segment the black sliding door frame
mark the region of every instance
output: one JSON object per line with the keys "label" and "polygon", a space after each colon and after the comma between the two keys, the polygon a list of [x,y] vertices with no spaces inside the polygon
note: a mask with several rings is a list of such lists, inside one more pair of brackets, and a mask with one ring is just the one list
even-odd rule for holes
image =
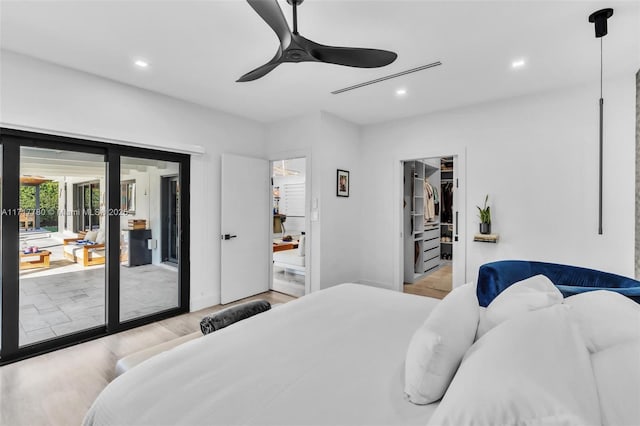
{"label": "black sliding door frame", "polygon": [[[188,312],[190,294],[189,211],[190,155],[66,137],[4,128],[0,128],[0,144],[2,148],[2,202],[1,285],[1,328],[0,365],[37,355]],[[20,147],[29,147],[104,155],[106,167],[106,225],[107,257],[105,267],[105,308],[106,316],[104,325],[20,347],[19,342],[19,221]],[[120,211],[120,166],[122,156],[178,162],[180,169],[181,207],[180,228],[179,302],[177,307],[128,321],[120,322],[120,214],[108,214]]]}

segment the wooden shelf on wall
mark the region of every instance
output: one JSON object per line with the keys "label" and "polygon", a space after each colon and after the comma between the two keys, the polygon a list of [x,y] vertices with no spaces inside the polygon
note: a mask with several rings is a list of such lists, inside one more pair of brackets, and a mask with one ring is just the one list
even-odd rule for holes
{"label": "wooden shelf on wall", "polygon": [[474,241],[480,242],[493,243],[497,243],[499,239],[499,235],[497,234],[475,234],[474,237]]}

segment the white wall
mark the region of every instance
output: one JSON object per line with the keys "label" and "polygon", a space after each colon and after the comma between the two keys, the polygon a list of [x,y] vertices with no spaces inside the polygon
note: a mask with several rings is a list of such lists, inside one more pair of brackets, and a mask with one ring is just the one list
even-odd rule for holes
{"label": "white wall", "polygon": [[[345,282],[357,282],[360,278],[359,254],[362,248],[359,224],[362,220],[362,204],[363,198],[362,189],[364,181],[361,174],[360,130],[358,126],[327,113],[322,113],[319,145],[314,150],[314,164],[321,187],[320,220],[323,224],[322,236],[320,248],[322,254],[321,265],[321,287],[324,288]],[[336,196],[338,169],[350,171],[350,195],[348,198]]]}
{"label": "white wall", "polygon": [[[317,210],[318,220],[310,221],[308,236],[311,261],[306,272],[311,274],[311,290],[313,291],[349,281],[357,281],[359,277],[359,228],[361,195],[360,190],[360,136],[358,126],[327,113],[321,112],[276,122],[267,126],[267,149],[269,158],[274,159],[307,156],[307,191],[311,210]],[[337,169],[350,170],[351,197],[347,198],[336,197],[336,177]]]}
{"label": "white wall", "polygon": [[[466,281],[476,281],[478,267],[483,263],[500,259],[528,259],[582,265],[633,277],[634,217],[634,78],[630,77],[605,82],[604,219],[604,235],[597,235],[598,179],[598,88],[594,85],[512,99],[388,123],[366,126],[363,130],[362,163],[362,201],[364,212],[361,230],[361,279],[379,283],[394,283],[395,239],[400,238],[394,223],[394,164],[399,159],[423,158],[448,152],[466,152],[467,205],[466,209],[467,253]],[[500,242],[496,245],[471,241],[478,228],[477,205],[482,203],[487,192],[490,200],[493,232],[500,234]]]}
{"label": "white wall", "polygon": [[[307,156],[309,207],[317,200],[318,221],[306,223],[310,238],[312,291],[347,281],[369,282],[391,287],[395,278],[399,232],[394,223],[399,176],[394,175],[396,161],[465,152],[467,189],[465,218],[467,253],[466,281],[475,280],[479,264],[502,258],[534,259],[589,266],[631,276],[633,272],[634,180],[634,77],[604,82],[606,102],[604,236],[597,236],[597,108],[598,88],[594,85],[479,105],[457,110],[359,128],[353,124],[322,112],[266,125],[9,52],[3,51],[0,66],[0,122],[11,124],[154,145],[169,150],[187,150],[194,145],[203,145],[206,153],[191,157],[191,306],[193,310],[220,302],[220,180],[221,152],[227,152],[276,159]],[[477,226],[476,207],[488,192],[491,199],[494,231],[502,235],[498,245],[471,242]],[[335,193],[337,168],[351,171],[351,197],[339,198]]]}
{"label": "white wall", "polygon": [[0,65],[0,123],[46,129],[53,132],[67,132],[115,140],[126,140],[172,150],[188,150],[196,144],[205,148],[205,154],[191,156],[191,309],[195,310],[218,303],[220,299],[220,182],[221,152],[264,156],[264,127],[258,123],[186,102],[3,50]]}

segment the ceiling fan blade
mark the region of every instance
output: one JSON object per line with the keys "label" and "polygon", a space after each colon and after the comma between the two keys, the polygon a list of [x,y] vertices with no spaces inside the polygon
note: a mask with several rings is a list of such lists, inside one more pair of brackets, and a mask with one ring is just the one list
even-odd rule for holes
{"label": "ceiling fan blade", "polygon": [[384,50],[361,48],[339,47],[315,45],[308,51],[312,56],[322,62],[361,68],[374,68],[388,65],[395,61],[397,54],[393,52]]}
{"label": "ceiling fan blade", "polygon": [[279,48],[275,56],[267,63],[247,73],[238,79],[236,82],[246,82],[255,80],[260,78],[269,73],[281,63],[282,55],[282,50]]}
{"label": "ceiling fan blade", "polygon": [[267,74],[279,65],[279,63],[268,63],[253,70],[239,78],[236,82],[246,82],[255,80],[260,78]]}
{"label": "ceiling fan blade", "polygon": [[291,41],[291,31],[281,9],[276,0],[246,0],[249,4],[274,31],[277,35],[284,49]]}

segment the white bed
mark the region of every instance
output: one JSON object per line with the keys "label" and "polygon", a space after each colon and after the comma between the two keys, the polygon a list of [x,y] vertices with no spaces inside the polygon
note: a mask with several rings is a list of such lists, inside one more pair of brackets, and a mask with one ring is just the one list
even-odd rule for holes
{"label": "white bed", "polygon": [[185,344],[148,360],[114,380],[97,399],[85,418],[85,425],[156,425],[169,424],[192,425],[356,425],[425,425],[438,404],[419,406],[406,402],[402,393],[405,355],[411,336],[438,302],[434,299],[415,296],[353,284],[345,284],[309,295]]}
{"label": "white bed", "polygon": [[279,267],[284,269],[288,269],[300,272],[305,272],[305,261],[306,257],[304,255],[300,255],[299,249],[291,249],[289,250],[284,250],[273,253],[273,258],[274,266]]}
{"label": "white bed", "polygon": [[273,253],[273,258],[274,266],[289,270],[294,271],[300,274],[305,274],[305,265],[306,239],[305,235],[301,235],[298,241],[298,247],[294,249],[284,250],[278,251]]}
{"label": "white bed", "polygon": [[479,308],[475,285],[469,284],[457,287],[442,301],[354,284],[345,284],[314,293],[255,316],[151,358],[114,380],[99,396],[84,419],[85,426],[144,425],[442,425],[640,425],[640,305],[613,291],[593,291],[565,298],[546,277],[536,276],[512,285],[493,299],[487,308]]}

